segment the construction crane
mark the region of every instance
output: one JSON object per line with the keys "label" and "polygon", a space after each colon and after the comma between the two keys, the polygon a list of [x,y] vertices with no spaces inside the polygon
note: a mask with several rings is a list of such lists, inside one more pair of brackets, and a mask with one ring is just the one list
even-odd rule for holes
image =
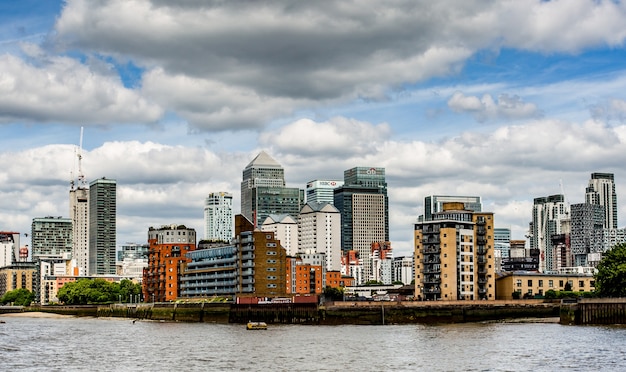
{"label": "construction crane", "polygon": [[70,182],[71,190],[74,190],[75,186],[79,189],[86,187],[85,177],[82,170],[82,152],[83,136],[83,132],[84,128],[81,126],[79,145],[78,149],[75,148],[75,153],[77,158],[78,164],[78,170],[77,185],[75,185],[74,174],[73,170],[71,173],[71,180]]}

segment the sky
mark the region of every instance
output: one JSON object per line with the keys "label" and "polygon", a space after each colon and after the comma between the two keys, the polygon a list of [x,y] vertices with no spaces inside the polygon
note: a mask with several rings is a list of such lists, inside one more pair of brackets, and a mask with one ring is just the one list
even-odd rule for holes
{"label": "sky", "polygon": [[[69,190],[80,169],[88,181],[103,177],[117,180],[117,243],[147,243],[147,228],[181,223],[203,235],[203,203],[209,192],[233,192],[235,214],[240,212],[240,186],[243,168],[261,151],[265,151],[284,167],[287,186],[305,188],[306,182],[317,179],[343,180],[343,171],[356,166],[385,167],[388,185],[391,241],[396,256],[412,254],[414,225],[427,195],[469,195],[482,197],[484,211],[494,212],[496,227],[510,227],[513,239],[524,239],[532,214],[533,198],[563,193],[570,204],[582,203],[591,172],[614,172],[619,202],[626,192],[626,4],[620,1],[586,0],[527,1],[511,0],[406,0],[290,2],[286,1],[124,0],[5,0],[0,3],[0,230],[29,234],[33,217],[69,216]],[[626,202],[618,209],[618,226],[626,223]]]}

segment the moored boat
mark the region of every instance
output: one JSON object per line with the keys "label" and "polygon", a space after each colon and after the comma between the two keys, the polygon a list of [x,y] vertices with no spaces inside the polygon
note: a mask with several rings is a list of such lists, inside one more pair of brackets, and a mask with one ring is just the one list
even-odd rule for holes
{"label": "moored boat", "polygon": [[263,330],[267,329],[267,324],[264,322],[248,322],[247,325],[247,330]]}

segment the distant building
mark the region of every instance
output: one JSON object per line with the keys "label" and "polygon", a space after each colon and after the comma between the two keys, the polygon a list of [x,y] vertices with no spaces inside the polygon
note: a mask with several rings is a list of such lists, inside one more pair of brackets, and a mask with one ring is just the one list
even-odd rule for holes
{"label": "distant building", "polygon": [[482,211],[482,206],[481,197],[477,196],[462,196],[440,195],[431,195],[424,198],[424,214],[417,220],[424,221],[428,221],[432,220],[434,214],[443,211],[443,204],[452,202],[463,203],[464,209],[469,211],[480,212]]}
{"label": "distant building", "polygon": [[352,250],[351,251],[343,252],[341,259],[341,274],[344,276],[353,278],[353,285],[357,285],[357,283],[365,283],[363,276],[363,265],[359,257],[359,252]]}
{"label": "distant building", "polygon": [[67,254],[72,255],[72,220],[68,218],[56,217],[44,217],[42,218],[34,218],[31,227],[31,241],[33,260],[41,256],[60,255]]}
{"label": "distant building", "polygon": [[339,210],[331,204],[308,202],[302,209],[298,217],[298,252],[305,254],[324,253],[326,261],[324,265],[327,271],[341,271],[341,216]]}
{"label": "distant building", "polygon": [[252,221],[255,227],[259,227],[262,223],[269,215],[273,214],[277,215],[286,214],[293,216],[297,216],[304,203],[304,191],[297,188],[290,188],[285,186],[284,170],[280,164],[278,163],[266,153],[262,151],[243,169],[243,180],[241,183],[241,212],[248,220]]}
{"label": "distant building", "polygon": [[88,187],[81,178],[78,187],[74,188],[73,183],[70,191],[69,206],[70,208],[69,215],[72,222],[72,258],[75,262],[75,264],[78,269],[79,275],[84,276],[90,272],[89,261],[89,246],[90,242],[89,233],[90,226],[89,221],[89,197],[90,193]]}
{"label": "distant building", "polygon": [[205,199],[204,212],[204,221],[205,225],[204,240],[230,242],[234,235],[233,226],[233,207],[232,203],[233,199],[233,194],[226,192],[217,192],[215,193],[210,193],[208,197]]}
{"label": "distant building", "polygon": [[294,218],[287,214],[279,215],[270,214],[263,222],[261,226],[261,231],[270,232],[274,232],[275,239],[279,240],[282,247],[285,248],[287,255],[294,256],[298,253],[298,223]]}
{"label": "distant building", "polygon": [[150,227],[148,231],[149,252],[148,267],[144,269],[143,276],[142,287],[143,295],[146,301],[159,302],[176,300],[179,296],[179,276],[182,275],[181,265],[190,261],[187,254],[196,250],[196,233],[194,229],[188,228],[183,225],[177,225],[173,224],[156,228]]}
{"label": "distant building", "polygon": [[618,227],[617,214],[617,197],[615,189],[614,175],[611,173],[592,173],[585,195],[585,201],[587,204],[600,205],[604,207],[604,216],[603,220],[604,228],[609,229],[615,229]]}
{"label": "distant building", "polygon": [[604,206],[598,204],[581,203],[571,205],[571,252],[573,256],[575,266],[586,266],[588,263],[588,254],[594,252],[603,252],[603,246],[602,237],[604,229]]}
{"label": "distant building", "polygon": [[532,213],[532,221],[530,225],[530,248],[538,250],[540,254],[539,259],[539,271],[544,272],[556,270],[557,264],[552,247],[551,236],[558,234],[562,234],[562,221],[570,218],[570,212],[562,194],[558,194],[545,197],[535,198]]}
{"label": "distant building", "polygon": [[505,259],[510,257],[510,246],[511,232],[510,228],[494,228],[494,239],[495,249],[501,252],[500,257]]}
{"label": "distant building", "polygon": [[149,244],[145,244],[129,243],[131,242],[121,245],[120,250],[117,251],[117,261],[123,261],[129,259],[147,259],[149,256]]}
{"label": "distant building", "polygon": [[402,256],[400,257],[394,257],[393,262],[393,282],[401,282],[406,285],[411,284],[415,278],[414,269],[414,260],[413,256]]}
{"label": "distant building", "polygon": [[103,178],[92,181],[89,186],[89,262],[88,267],[89,271],[89,275],[116,275],[116,181],[112,179]]}
{"label": "distant building", "polygon": [[343,186],[344,182],[337,180],[314,180],[307,183],[306,190],[306,203],[317,203],[322,204],[326,203],[333,204],[334,202],[334,189]]}
{"label": "distant building", "polygon": [[[372,272],[371,261],[368,259],[372,242],[389,241],[389,214],[385,168],[363,167],[356,167],[344,171],[344,185],[334,190],[334,204],[341,214],[341,227],[342,249],[343,253],[353,250],[358,251],[363,265],[363,280],[367,281],[372,279]],[[357,285],[363,283],[357,281]]]}
{"label": "distant building", "polygon": [[20,233],[14,232],[0,232],[0,268],[3,267],[8,266],[15,262],[20,261]]}
{"label": "distant building", "polygon": [[495,300],[495,281],[493,229],[494,223],[493,212],[476,212],[465,210],[462,203],[444,203],[442,212],[435,213],[430,221],[418,222],[415,226],[415,295],[423,299],[432,300]]}
{"label": "distant building", "polygon": [[371,250],[369,258],[371,262],[372,272],[372,276],[370,280],[383,283],[381,284],[392,284],[393,280],[393,253],[390,242],[373,242],[371,245]]}

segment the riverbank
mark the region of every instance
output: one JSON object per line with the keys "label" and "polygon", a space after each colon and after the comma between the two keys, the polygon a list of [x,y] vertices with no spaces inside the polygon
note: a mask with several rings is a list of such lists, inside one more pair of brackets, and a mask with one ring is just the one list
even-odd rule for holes
{"label": "riverbank", "polygon": [[561,306],[559,302],[544,302],[540,300],[528,300],[524,301],[488,301],[378,302],[327,302],[322,305],[310,304],[264,304],[258,305],[246,304],[202,303],[164,303],[67,306],[36,306],[24,308],[19,312],[11,311],[20,316],[51,317],[58,316],[80,316],[111,317],[147,320],[184,322],[227,323],[245,323],[251,320],[265,322],[269,324],[290,324],[333,325],[352,324],[361,325],[400,324],[426,324],[498,321],[541,322],[550,322],[559,317]]}

